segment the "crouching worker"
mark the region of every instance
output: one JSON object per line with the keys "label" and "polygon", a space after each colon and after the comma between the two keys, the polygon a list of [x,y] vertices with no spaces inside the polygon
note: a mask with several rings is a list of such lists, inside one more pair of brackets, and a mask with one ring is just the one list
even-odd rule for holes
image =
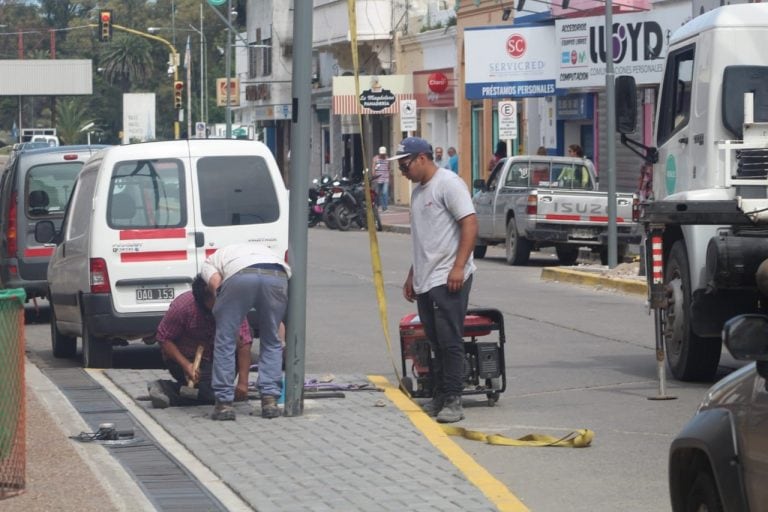
{"label": "crouching worker", "polygon": [[279,335],[279,329],[287,308],[287,291],[290,268],[275,252],[265,245],[258,243],[242,243],[220,248],[204,262],[201,273],[211,291],[216,293],[216,301],[212,311],[216,321],[212,384],[215,400],[215,404],[211,419],[216,420],[235,420],[235,412],[232,403],[236,396],[234,383],[236,342],[237,330],[253,307],[257,316],[260,345],[257,384],[261,398],[261,415],[265,418],[274,418],[280,415],[277,402],[282,390],[282,346]]}
{"label": "crouching worker", "polygon": [[[215,400],[211,385],[213,348],[215,332],[215,320],[212,311],[216,297],[211,293],[202,277],[198,275],[193,281],[191,291],[183,293],[173,300],[158,327],[156,337],[160,345],[163,359],[174,380],[156,380],[148,384],[150,398],[153,408],[164,408],[169,406],[213,404]],[[246,400],[248,391],[248,374],[251,361],[250,353],[252,339],[247,319],[240,323],[237,335],[237,373],[236,400]],[[180,395],[181,386],[187,386],[190,379],[196,383],[197,400]],[[198,344],[203,346],[202,358],[198,370],[193,370],[193,363]]]}

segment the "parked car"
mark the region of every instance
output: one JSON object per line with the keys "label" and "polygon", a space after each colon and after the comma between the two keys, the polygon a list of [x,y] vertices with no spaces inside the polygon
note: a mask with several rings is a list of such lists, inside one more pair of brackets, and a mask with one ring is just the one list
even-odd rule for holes
{"label": "parked car", "polygon": [[49,148],[48,144],[43,144],[42,149],[27,149],[38,143],[23,143],[27,145],[21,148],[11,156],[0,179],[0,281],[4,288],[24,288],[28,299],[47,296],[46,270],[53,249],[34,241],[34,230],[38,221],[49,221],[59,229],[78,173],[87,159],[93,154],[106,146],[70,146]]}
{"label": "parked car", "polygon": [[[474,253],[475,258],[484,258],[488,245],[505,243],[507,264],[522,265],[527,264],[531,250],[554,245],[559,261],[565,265],[572,265],[577,260],[579,247],[589,246],[599,251],[604,264],[607,263],[608,220],[607,209],[608,201],[607,192],[599,191],[593,165],[587,158],[522,155],[499,160],[487,180],[477,179],[473,185],[478,191],[473,198],[478,220],[478,237]],[[636,198],[632,193],[616,193],[616,203],[619,259],[625,252],[628,244],[640,242],[640,234],[634,218]]]}
{"label": "parked car", "polygon": [[113,345],[138,340],[153,342],[156,328],[174,297],[189,289],[204,260],[222,246],[249,241],[263,242],[281,254],[286,254],[288,243],[288,193],[271,151],[263,143],[247,140],[194,139],[145,143],[112,147],[91,159],[79,174],[62,229],[57,231],[53,223],[37,223],[36,240],[57,244],[48,269],[48,286],[50,290],[52,347],[55,357],[70,357],[76,353],[76,337],[82,337],[84,367],[111,367]]}
{"label": "parked car", "polygon": [[733,318],[726,323],[723,332],[723,342],[736,360],[756,361],[730,374],[709,389],[696,414],[672,442],[669,459],[669,479],[672,507],[675,512],[704,511],[762,512],[768,510],[768,397],[766,386],[768,376],[768,317],[756,314],[745,314]]}

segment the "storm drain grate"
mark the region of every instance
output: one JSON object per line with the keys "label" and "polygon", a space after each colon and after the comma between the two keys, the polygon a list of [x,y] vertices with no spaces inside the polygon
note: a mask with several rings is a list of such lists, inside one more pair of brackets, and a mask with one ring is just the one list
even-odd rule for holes
{"label": "storm drain grate", "polygon": [[225,506],[212,495],[182,466],[150,436],[126,409],[84,371],[80,368],[48,368],[42,370],[53,383],[58,387],[84,419],[94,433],[102,423],[113,423],[118,430],[133,429],[136,442],[126,445],[105,446],[116,460],[130,473],[152,503],[160,511],[226,511]]}

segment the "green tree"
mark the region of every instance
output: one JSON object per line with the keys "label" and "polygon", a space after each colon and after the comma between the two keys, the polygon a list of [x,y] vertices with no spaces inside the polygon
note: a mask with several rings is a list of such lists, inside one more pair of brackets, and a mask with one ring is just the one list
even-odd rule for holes
{"label": "green tree", "polygon": [[132,85],[140,86],[146,83],[148,76],[153,72],[154,64],[150,46],[146,39],[129,34],[119,34],[114,36],[111,43],[107,44],[101,52],[100,61],[105,78],[109,83],[117,85],[123,92],[130,92]]}
{"label": "green tree", "polygon": [[78,98],[67,98],[58,102],[57,114],[58,118],[57,127],[57,132],[62,144],[74,144],[84,142],[87,136],[79,130],[85,125],[93,120],[88,118],[88,111],[82,100]]}

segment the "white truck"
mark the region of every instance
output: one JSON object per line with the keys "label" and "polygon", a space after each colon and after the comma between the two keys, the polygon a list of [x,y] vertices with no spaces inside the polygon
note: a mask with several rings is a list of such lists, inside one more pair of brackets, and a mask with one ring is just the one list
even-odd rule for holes
{"label": "white truck", "polygon": [[[599,191],[592,161],[584,158],[525,155],[502,159],[495,167],[487,180],[477,179],[473,185],[478,191],[473,198],[478,221],[478,239],[474,252],[475,257],[484,258],[488,245],[505,243],[507,264],[522,265],[526,264],[533,249],[554,245],[560,264],[571,265],[576,262],[580,247],[587,246],[599,251],[602,261],[607,263],[607,192]],[[616,197],[617,209],[618,255],[623,256],[628,244],[639,242],[638,224],[634,221],[636,196],[630,193],[618,193]]]}
{"label": "white truck", "polygon": [[59,141],[56,128],[22,128],[21,133],[21,142],[44,142],[52,146],[59,146]]}
{"label": "white truck", "polygon": [[634,129],[636,115],[635,84],[631,77],[616,78],[617,124],[623,142],[653,165],[653,199],[642,205],[641,221],[645,226],[650,306],[655,310],[657,353],[662,378],[664,350],[671,373],[679,380],[710,380],[715,376],[721,353],[720,336],[724,322],[737,314],[766,312],[768,291],[768,56],[761,44],[768,35],[768,7],[763,3],[725,6],[692,19],[672,35],[658,99],[653,148],[627,137]]}

